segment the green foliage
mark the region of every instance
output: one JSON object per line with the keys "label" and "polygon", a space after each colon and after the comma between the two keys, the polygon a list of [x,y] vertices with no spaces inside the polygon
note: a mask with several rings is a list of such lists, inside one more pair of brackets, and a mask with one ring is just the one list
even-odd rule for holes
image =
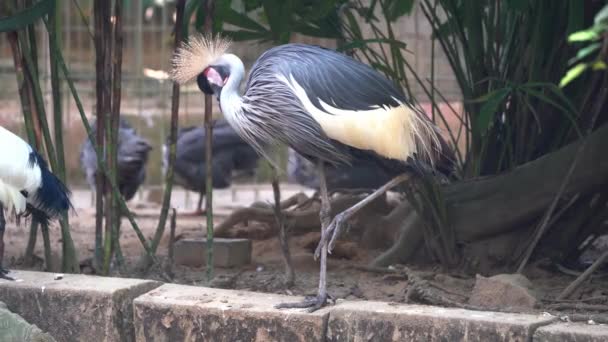
{"label": "green foliage", "polygon": [[[568,34],[580,30],[584,22],[584,1],[559,1],[541,0],[537,1],[445,0],[422,0],[422,7],[433,28],[433,33],[448,58],[464,97],[465,121],[470,123],[470,137],[466,145],[465,177],[471,177],[505,171],[561,147],[579,135],[580,111],[581,103],[589,89],[585,87],[566,92],[555,86],[566,70],[571,54],[566,39]],[[583,58],[597,48],[591,48],[578,57]],[[579,67],[570,77],[582,72]],[[581,34],[573,33],[575,38],[581,39]]]}
{"label": "green foliage", "polygon": [[[588,45],[580,49],[574,58],[569,61],[570,65],[574,64],[566,73],[560,81],[560,87],[564,87],[582,75],[584,71],[589,69],[598,70],[606,70],[606,64],[605,60],[606,56],[606,52],[601,50],[608,42],[608,5],[605,5],[595,16],[593,25],[587,29],[575,32],[568,36],[568,42],[573,43],[588,43]],[[581,62],[586,59],[590,60],[587,62]],[[591,59],[593,53],[597,54]]]}

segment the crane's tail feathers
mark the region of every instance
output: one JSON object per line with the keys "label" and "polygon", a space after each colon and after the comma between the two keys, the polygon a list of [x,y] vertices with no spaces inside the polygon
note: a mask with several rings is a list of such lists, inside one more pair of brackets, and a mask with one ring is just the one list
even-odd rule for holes
{"label": "crane's tail feathers", "polygon": [[15,213],[18,214],[23,213],[26,209],[26,199],[19,189],[14,188],[14,187],[7,184],[0,180],[0,203],[2,203],[5,208],[9,210],[14,209]]}
{"label": "crane's tail feathers", "polygon": [[35,151],[31,153],[30,162],[37,164],[41,171],[41,184],[31,200],[32,207],[45,213],[50,219],[55,218],[73,207],[69,197],[70,196],[70,192],[60,179],[50,172],[46,163],[42,157]]}
{"label": "crane's tail feathers", "polygon": [[227,51],[231,44],[230,39],[219,35],[214,36],[208,35],[198,34],[192,36],[189,40],[184,42],[176,51],[172,59],[172,65],[171,78],[176,82],[180,84],[186,83],[194,79],[212,63],[220,57]]}

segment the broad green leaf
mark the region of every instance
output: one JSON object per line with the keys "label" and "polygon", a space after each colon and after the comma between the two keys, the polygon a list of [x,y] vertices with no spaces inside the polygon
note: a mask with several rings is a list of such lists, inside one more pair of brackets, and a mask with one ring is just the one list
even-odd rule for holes
{"label": "broad green leaf", "polygon": [[495,116],[500,107],[511,91],[511,88],[502,88],[493,91],[490,95],[485,103],[481,106],[480,111],[476,119],[478,129],[481,135],[485,135],[490,127],[492,120]]}
{"label": "broad green leaf", "polygon": [[584,41],[595,40],[599,38],[600,36],[594,30],[590,29],[587,30],[579,31],[572,34],[568,36],[568,41],[571,42],[579,42]]}
{"label": "broad green leaf", "polygon": [[387,14],[387,19],[393,22],[406,14],[410,14],[414,6],[415,0],[391,0],[386,3],[387,11],[386,16]]}
{"label": "broad green leaf", "polygon": [[[16,31],[26,27],[36,22],[37,20],[46,15],[53,9],[55,0],[42,0],[34,5],[4,18],[0,18],[0,32]],[[9,0],[1,0],[5,2]]]}
{"label": "broad green leaf", "polygon": [[569,83],[579,76],[587,69],[588,65],[588,64],[584,63],[580,63],[568,70],[566,74],[560,81],[559,86],[563,88],[564,87]]}
{"label": "broad green leaf", "polygon": [[202,1],[196,0],[188,0],[185,6],[184,11],[184,17],[182,29],[183,35],[184,37],[188,37],[188,33],[189,25],[190,22],[192,17],[197,11],[201,2]]}

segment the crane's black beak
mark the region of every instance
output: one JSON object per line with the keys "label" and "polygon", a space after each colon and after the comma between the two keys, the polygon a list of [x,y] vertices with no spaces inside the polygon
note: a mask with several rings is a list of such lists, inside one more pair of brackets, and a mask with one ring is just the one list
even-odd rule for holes
{"label": "crane's black beak", "polygon": [[197,83],[201,91],[206,94],[211,95],[215,94],[219,95],[228,78],[229,74],[227,68],[222,66],[210,66],[205,69],[197,78]]}

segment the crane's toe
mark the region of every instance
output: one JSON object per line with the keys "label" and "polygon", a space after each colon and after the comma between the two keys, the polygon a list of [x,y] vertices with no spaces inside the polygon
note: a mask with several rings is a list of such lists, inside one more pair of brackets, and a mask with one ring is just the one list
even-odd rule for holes
{"label": "crane's toe", "polygon": [[333,304],[334,302],[333,298],[326,293],[321,293],[315,296],[307,296],[303,301],[299,302],[285,303],[281,303],[274,306],[278,309],[295,308],[303,308],[301,309],[307,308],[309,313],[311,313],[323,307],[328,304]]}
{"label": "crane's toe", "polygon": [[339,213],[341,214],[336,215],[327,228],[322,234],[321,238],[317,247],[314,254],[315,261],[319,258],[322,248],[326,243],[328,248],[328,252],[330,255],[335,245],[336,240],[345,226],[348,226],[348,217],[343,213]]}

